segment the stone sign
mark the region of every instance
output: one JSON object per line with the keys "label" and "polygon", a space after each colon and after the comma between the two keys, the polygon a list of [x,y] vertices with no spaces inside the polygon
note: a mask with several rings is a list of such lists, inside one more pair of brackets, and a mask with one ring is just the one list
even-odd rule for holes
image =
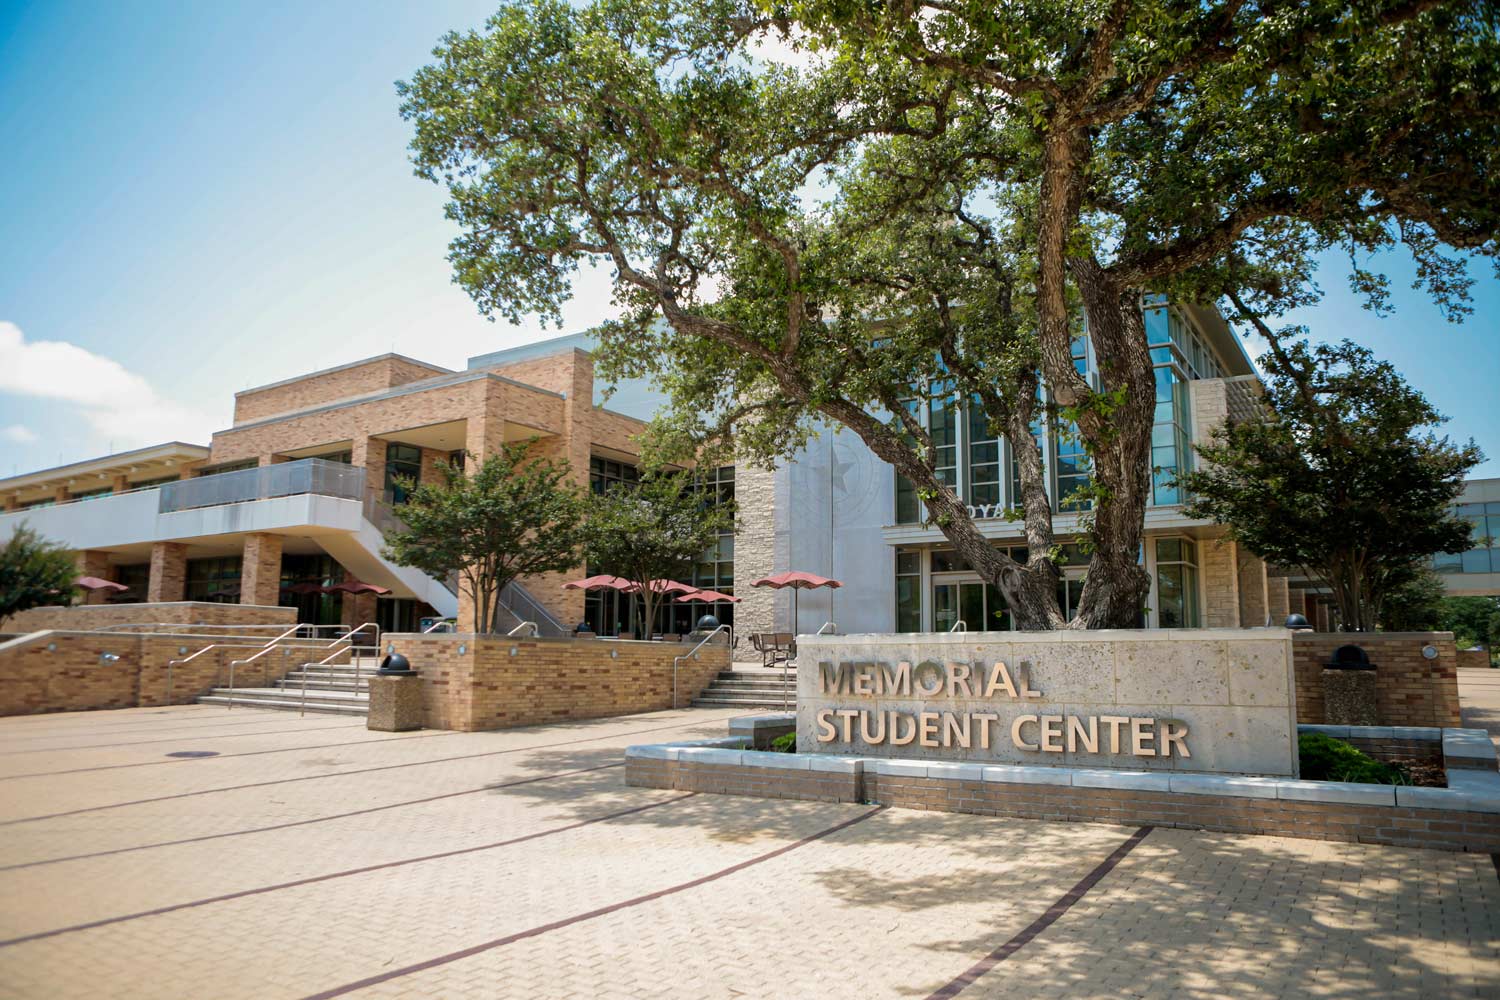
{"label": "stone sign", "polygon": [[1025,764],[1295,776],[1297,759],[1291,632],[1275,629],[833,635],[798,636],[798,751],[872,756]]}

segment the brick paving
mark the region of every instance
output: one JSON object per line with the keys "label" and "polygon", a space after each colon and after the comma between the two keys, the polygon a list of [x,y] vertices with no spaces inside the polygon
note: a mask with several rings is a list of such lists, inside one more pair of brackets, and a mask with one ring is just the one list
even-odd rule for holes
{"label": "brick paving", "polygon": [[[0,719],[0,997],[793,997],[1500,996],[1500,879],[1489,856],[1154,829],[1044,822],[630,788],[623,784],[622,749],[631,743],[721,735],[734,711],[686,710],[489,733],[370,734],[355,721],[187,706]],[[177,751],[217,751],[215,758],[167,758]]]}

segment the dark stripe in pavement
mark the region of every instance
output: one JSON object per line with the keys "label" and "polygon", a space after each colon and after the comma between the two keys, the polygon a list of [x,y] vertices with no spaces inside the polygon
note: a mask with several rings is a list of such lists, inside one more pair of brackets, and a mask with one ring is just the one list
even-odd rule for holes
{"label": "dark stripe in pavement", "polygon": [[[41,736],[17,737],[26,740],[53,740],[88,735],[92,736],[107,735],[112,736],[170,732],[177,733],[212,732],[218,729],[268,724],[274,721],[304,724],[300,726],[293,726],[284,731],[293,732],[305,728],[306,718],[288,716],[286,712],[277,711],[284,719],[269,718],[270,712],[262,713],[256,717],[237,722],[219,720],[203,720],[213,724],[186,726],[172,726],[161,724],[132,729],[108,726],[89,726],[84,729],[73,730]],[[81,747],[28,747],[26,748],[0,751],[3,755],[69,750]],[[10,734],[0,727],[0,746],[8,742],[5,737]],[[324,716],[312,721],[328,721]],[[2,721],[8,725],[12,718],[8,717]],[[349,723],[350,728],[364,723]],[[118,744],[99,744],[99,746],[112,746]],[[195,738],[185,735],[179,738]]]}
{"label": "dark stripe in pavement", "polygon": [[886,810],[888,806],[878,806],[861,814],[771,851],[693,880],[498,938],[421,962],[395,969],[308,996],[303,1000],[326,1000],[422,971],[438,967],[522,940],[537,937],[547,933],[650,902],[713,882],[754,866],[764,863],[862,822]]}
{"label": "dark stripe in pavement", "polygon": [[200,740],[214,740],[266,735],[277,735],[327,731],[339,729],[365,729],[365,723],[309,728],[292,728],[241,733],[209,733],[199,736],[181,736],[113,743],[57,747],[44,747],[0,752],[0,756],[43,753],[62,753],[107,748],[127,748],[165,743],[188,742]]}
{"label": "dark stripe in pavement", "polygon": [[215,788],[138,800],[87,807],[55,813],[0,821],[0,827],[164,801],[175,800],[195,796],[313,780],[357,775],[410,767],[444,763],[540,750],[693,727],[724,720],[728,716],[719,716],[712,719],[694,719],[677,722],[671,725],[589,738],[428,760],[382,766]]}
{"label": "dark stripe in pavement", "polygon": [[[697,793],[690,792],[667,800],[634,807],[538,832],[491,843],[365,866],[216,896],[40,932],[0,941],[1,948],[202,906],[328,881],[335,879],[514,845],[647,811],[694,797]],[[577,772],[563,772],[559,774],[536,778],[520,784],[549,780]]]}
{"label": "dark stripe in pavement", "polygon": [[134,852],[143,850],[197,843],[212,840],[264,832],[270,832],[381,812],[404,807],[459,797],[624,766],[620,761],[581,769],[439,794],[336,814],[245,829],[75,855],[0,866],[0,872],[23,869]]}
{"label": "dark stripe in pavement", "polygon": [[928,1000],[943,1000],[954,997],[1035,938],[1049,927],[1081,899],[1150,833],[1154,827],[1144,826],[1139,829],[1027,927],[976,963],[959,976],[928,996]]}
{"label": "dark stripe in pavement", "polygon": [[[369,739],[318,745],[278,748],[217,755],[199,758],[180,758],[110,765],[102,765],[45,772],[32,772],[16,775],[0,776],[0,781],[49,776],[57,776],[120,769],[232,759],[243,757],[354,746],[367,746],[459,735],[455,732],[444,731],[425,733],[415,736]],[[294,730],[291,732],[306,732],[319,730]]]}

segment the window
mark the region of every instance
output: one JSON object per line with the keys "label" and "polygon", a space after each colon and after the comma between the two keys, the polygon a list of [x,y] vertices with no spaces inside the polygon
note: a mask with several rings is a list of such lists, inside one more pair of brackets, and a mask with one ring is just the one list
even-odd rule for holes
{"label": "window", "polygon": [[239,461],[201,468],[194,473],[195,477],[203,477],[258,468],[259,462],[253,458]]}
{"label": "window", "polygon": [[590,488],[595,493],[601,493],[618,484],[624,483],[633,484],[639,481],[638,467],[630,464],[597,457],[590,457]]}
{"label": "window", "polygon": [[1184,628],[1199,627],[1199,617],[1196,548],[1192,541],[1182,538],[1161,538],[1155,542],[1156,560],[1158,625],[1162,628]]}
{"label": "window", "polygon": [[187,561],[184,595],[186,601],[215,601],[223,603],[238,603],[240,596],[239,591],[243,561],[239,555],[218,558],[192,559]]}
{"label": "window", "polygon": [[1434,556],[1433,563],[1435,571],[1446,574],[1463,573],[1500,573],[1500,502],[1458,504],[1455,508],[1457,515],[1470,521],[1471,527],[1470,539],[1472,547],[1463,553],[1440,553]]}
{"label": "window", "polygon": [[97,498],[112,495],[114,491],[112,487],[104,487],[91,490],[73,493],[71,495],[71,500],[84,500]]}
{"label": "window", "polygon": [[180,481],[180,475],[171,475],[145,480],[130,484],[130,489],[141,489],[154,488]]}
{"label": "window", "polygon": [[896,632],[921,632],[921,552],[913,549],[898,549],[896,553]]}
{"label": "window", "polygon": [[108,598],[111,603],[136,603],[144,601],[148,592],[150,563],[137,563],[114,567],[114,581],[128,588],[125,592],[116,593]]}
{"label": "window", "polygon": [[409,479],[414,482],[419,482],[421,474],[421,449],[417,446],[395,443],[387,444],[384,478],[384,492],[387,502],[394,506],[402,504],[407,500],[408,488],[398,484],[397,479]]}
{"label": "window", "polygon": [[20,504],[19,509],[23,510],[44,508],[52,506],[56,504],[55,496],[41,499]]}
{"label": "window", "polygon": [[[1000,459],[1001,447],[999,437],[990,430],[990,420],[976,396],[968,403],[967,442],[968,460],[967,481],[967,504],[978,507],[989,505],[997,507],[1001,504],[1000,485]],[[1002,512],[992,512],[997,516]]]}
{"label": "window", "polygon": [[1061,422],[1055,425],[1056,457],[1056,500],[1058,511],[1086,510],[1092,506],[1091,499],[1072,497],[1075,491],[1088,488],[1091,481],[1092,463],[1076,425],[1071,422]]}
{"label": "window", "polygon": [[958,486],[958,430],[959,408],[956,401],[951,395],[929,401],[929,433],[932,443],[935,476],[939,482],[956,490]]}
{"label": "window", "polygon": [[331,452],[308,457],[314,459],[344,464],[352,464],[352,451],[348,449]]}

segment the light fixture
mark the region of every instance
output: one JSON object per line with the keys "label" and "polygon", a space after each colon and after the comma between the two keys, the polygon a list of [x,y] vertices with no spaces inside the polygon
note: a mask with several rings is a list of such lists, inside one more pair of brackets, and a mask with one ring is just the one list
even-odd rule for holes
{"label": "light fixture", "polygon": [[457,649],[458,655],[462,656],[466,654],[467,650],[467,644],[461,642]]}
{"label": "light fixture", "polygon": [[1421,652],[1423,657],[1429,660],[1436,659],[1439,654],[1438,648],[1430,644],[1422,646]]}

